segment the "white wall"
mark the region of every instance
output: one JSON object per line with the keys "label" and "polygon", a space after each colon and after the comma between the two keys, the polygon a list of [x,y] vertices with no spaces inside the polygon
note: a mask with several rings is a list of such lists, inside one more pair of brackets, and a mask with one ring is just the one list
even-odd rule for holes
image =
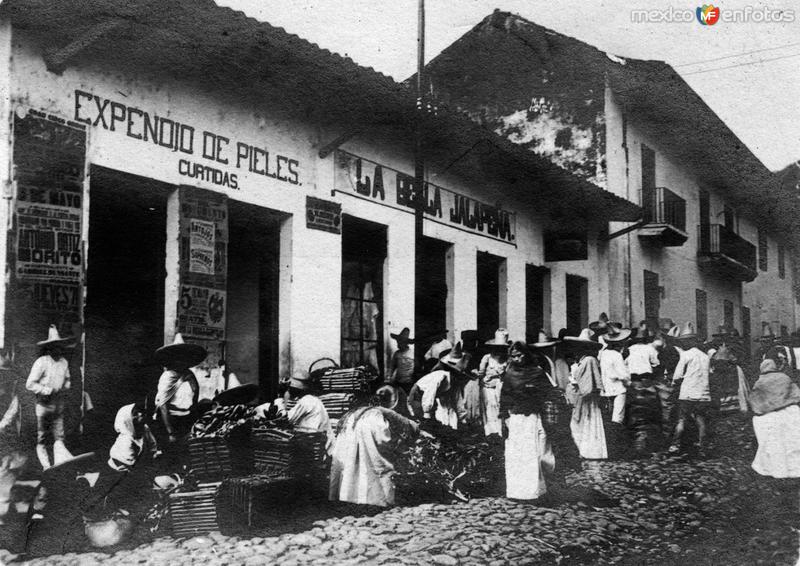
{"label": "white wall", "polygon": [[[35,109],[69,120],[97,115],[95,100],[83,99],[76,117],[76,89],[194,127],[196,153],[189,155],[127,136],[125,123],[119,121],[114,132],[99,125],[90,125],[87,158],[89,163],[175,185],[186,184],[225,193],[229,198],[285,213],[280,230],[279,338],[281,375],[305,373],[311,362],[321,357],[339,358],[341,323],[341,236],[305,227],[306,195],[341,202],[343,212],[387,226],[384,316],[387,357],[390,347],[389,334],[414,325],[414,252],[408,244],[414,225],[414,215],[341,194],[334,194],[334,156],[321,159],[317,149],[342,133],[279,117],[267,100],[260,108],[243,107],[237,102],[198,91],[190,85],[151,77],[124,75],[95,66],[67,68],[61,76],[47,72],[41,57],[20,34],[15,42],[12,67],[11,106]],[[424,235],[451,243],[447,266],[451,292],[448,302],[448,325],[453,339],[463,330],[476,328],[476,253],[487,252],[505,259],[501,319],[515,339],[525,337],[525,264],[544,265],[542,230],[543,220],[534,203],[522,206],[519,195],[509,194],[503,186],[487,184],[430,169],[428,179],[452,191],[517,212],[516,245],[465,232],[450,225],[425,222]],[[299,161],[298,185],[252,173],[230,162],[226,165],[203,158],[197,150],[203,130],[230,138],[229,150],[238,140]],[[551,273],[551,333],[566,324],[563,305],[564,277],[569,273],[589,278],[589,319],[593,318],[608,305],[608,272],[602,268],[606,259],[606,246],[595,247],[593,235],[589,261],[548,263]],[[342,148],[405,173],[414,173],[411,144],[393,134],[377,132],[348,141]],[[181,175],[181,159],[238,175],[238,189],[225,188],[211,182]],[[238,299],[231,302],[234,316],[245,307]],[[246,283],[242,281],[229,287],[231,292]]]}
{"label": "white wall", "polygon": [[[741,326],[742,283],[701,271],[697,262],[699,213],[699,193],[702,187],[710,193],[711,222],[723,224],[722,212],[725,205],[725,196],[713,187],[702,185],[695,175],[670,155],[663,145],[645,130],[643,118],[628,114],[627,119],[628,170],[626,178],[625,154],[622,148],[622,108],[607,88],[606,103],[609,190],[638,204],[640,199],[641,181],[641,146],[645,144],[656,152],[656,186],[665,186],[686,200],[686,230],[689,238],[682,246],[664,247],[649,247],[641,242],[634,231],[630,236],[632,312],[632,320],[635,324],[644,317],[643,269],[659,273],[659,284],[665,288],[659,316],[673,318],[676,322],[695,321],[696,311],[695,289],[707,291],[708,319],[709,331],[713,332],[723,321],[723,300],[733,302],[735,326]],[[619,278],[624,269],[627,253],[624,242],[625,237],[614,243],[616,260],[608,269]],[[755,245],[757,241],[751,232],[746,216],[740,219],[740,235]],[[774,286],[768,283],[761,292],[778,293]],[[612,294],[611,302],[620,309],[623,301],[615,301]]]}

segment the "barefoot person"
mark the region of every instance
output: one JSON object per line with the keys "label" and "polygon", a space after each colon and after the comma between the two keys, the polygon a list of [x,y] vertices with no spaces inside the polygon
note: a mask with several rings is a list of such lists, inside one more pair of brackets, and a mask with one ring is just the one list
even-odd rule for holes
{"label": "barefoot person", "polygon": [[[36,394],[37,443],[36,452],[43,469],[47,469],[53,464],[59,464],[73,457],[64,444],[64,416],[66,392],[71,386],[69,367],[65,354],[72,345],[69,338],[62,338],[55,325],[50,325],[48,332],[48,339],[36,343],[40,348],[40,357],[35,360],[26,383],[26,388]],[[46,442],[52,437],[53,462],[51,463]]]}

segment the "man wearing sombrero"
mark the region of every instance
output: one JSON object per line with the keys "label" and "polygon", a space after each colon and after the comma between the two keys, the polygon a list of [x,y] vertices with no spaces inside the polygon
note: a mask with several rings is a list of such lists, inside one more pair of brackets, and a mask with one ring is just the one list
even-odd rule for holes
{"label": "man wearing sombrero", "polygon": [[414,344],[414,339],[410,337],[410,328],[403,328],[401,332],[397,334],[391,332],[390,336],[397,342],[397,349],[391,357],[387,371],[387,383],[401,387],[407,393],[413,384],[416,367],[414,354],[408,345]]}
{"label": "man wearing sombrero", "polygon": [[456,408],[456,380],[458,376],[463,376],[469,360],[463,353],[460,341],[450,352],[442,356],[434,370],[418,380],[411,390],[408,397],[409,410],[417,418],[427,419],[434,418],[439,422],[454,429],[458,428],[458,414]]}
{"label": "man wearing sombrero", "polygon": [[676,339],[684,350],[674,372],[673,381],[681,381],[679,396],[679,414],[670,451],[674,452],[679,450],[682,436],[687,419],[692,418],[696,423],[698,430],[698,447],[702,453],[704,449],[707,429],[707,418],[711,403],[709,384],[710,359],[708,355],[698,348],[698,339],[692,323],[688,322]]}
{"label": "man wearing sombrero", "polygon": [[164,369],[159,379],[155,405],[169,441],[170,445],[187,436],[196,417],[196,412],[199,396],[199,387],[196,377],[190,369],[201,363],[207,356],[206,350],[201,345],[185,343],[181,334],[177,333],[172,344],[168,344],[155,351],[155,359]]}
{"label": "man wearing sombrero", "polygon": [[64,423],[65,393],[70,387],[70,373],[65,353],[68,348],[72,346],[70,337],[61,338],[55,325],[49,325],[48,338],[36,343],[40,348],[40,356],[35,360],[26,383],[26,388],[34,393],[36,397],[35,413],[37,420],[37,441],[36,452],[43,469],[47,469],[52,465],[46,444],[48,437],[52,437],[53,464],[59,464],[71,458],[71,454],[64,444]]}

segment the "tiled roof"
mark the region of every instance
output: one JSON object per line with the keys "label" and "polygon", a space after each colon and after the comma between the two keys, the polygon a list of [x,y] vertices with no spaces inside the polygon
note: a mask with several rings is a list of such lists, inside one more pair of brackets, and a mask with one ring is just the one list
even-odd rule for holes
{"label": "tiled roof", "polygon": [[[0,4],[0,16],[10,18],[16,29],[24,30],[40,43],[46,53],[59,45],[66,54],[74,46],[78,47],[66,64],[101,62],[106,67],[123,69],[140,73],[161,74],[192,82],[200,90],[227,91],[232,96],[261,104],[266,102],[289,107],[289,111],[316,121],[361,126],[373,124],[407,128],[414,123],[416,99],[409,89],[373,69],[360,66],[348,58],[329,51],[284,30],[208,0],[6,0]],[[429,130],[439,132],[438,143],[454,145],[450,150],[454,154],[480,141],[486,141],[513,159],[515,167],[534,179],[541,188],[546,184],[560,189],[559,200],[570,195],[583,206],[592,205],[592,217],[605,216],[611,220],[637,220],[642,213],[639,207],[581,180],[554,164],[519,148],[458,114],[441,109],[437,117],[428,119]],[[91,35],[109,20],[120,23],[106,34]]]}

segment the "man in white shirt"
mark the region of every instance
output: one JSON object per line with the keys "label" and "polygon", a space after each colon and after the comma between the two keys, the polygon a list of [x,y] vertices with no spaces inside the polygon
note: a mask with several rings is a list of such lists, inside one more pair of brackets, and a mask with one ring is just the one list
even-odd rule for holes
{"label": "man in white shirt", "polygon": [[630,374],[620,351],[624,342],[631,334],[630,329],[617,329],[611,326],[605,338],[607,345],[600,353],[598,357],[603,385],[603,391],[601,395],[613,399],[612,422],[620,424],[624,422],[627,387],[630,382]]}
{"label": "man in white shirt", "polygon": [[636,341],[629,348],[629,354],[626,360],[627,365],[632,380],[639,380],[643,378],[652,378],[654,370],[660,364],[658,356],[658,352],[652,343],[654,339],[653,335],[645,325],[641,325]]}
{"label": "man in white shirt", "polygon": [[709,377],[710,359],[708,355],[697,347],[697,339],[692,326],[689,322],[686,330],[679,338],[686,349],[682,354],[674,373],[673,381],[682,380],[679,396],[679,414],[670,451],[674,452],[679,450],[682,435],[688,418],[694,418],[698,428],[698,448],[702,451],[705,445],[705,439],[707,435],[707,417],[711,402],[709,386]]}

